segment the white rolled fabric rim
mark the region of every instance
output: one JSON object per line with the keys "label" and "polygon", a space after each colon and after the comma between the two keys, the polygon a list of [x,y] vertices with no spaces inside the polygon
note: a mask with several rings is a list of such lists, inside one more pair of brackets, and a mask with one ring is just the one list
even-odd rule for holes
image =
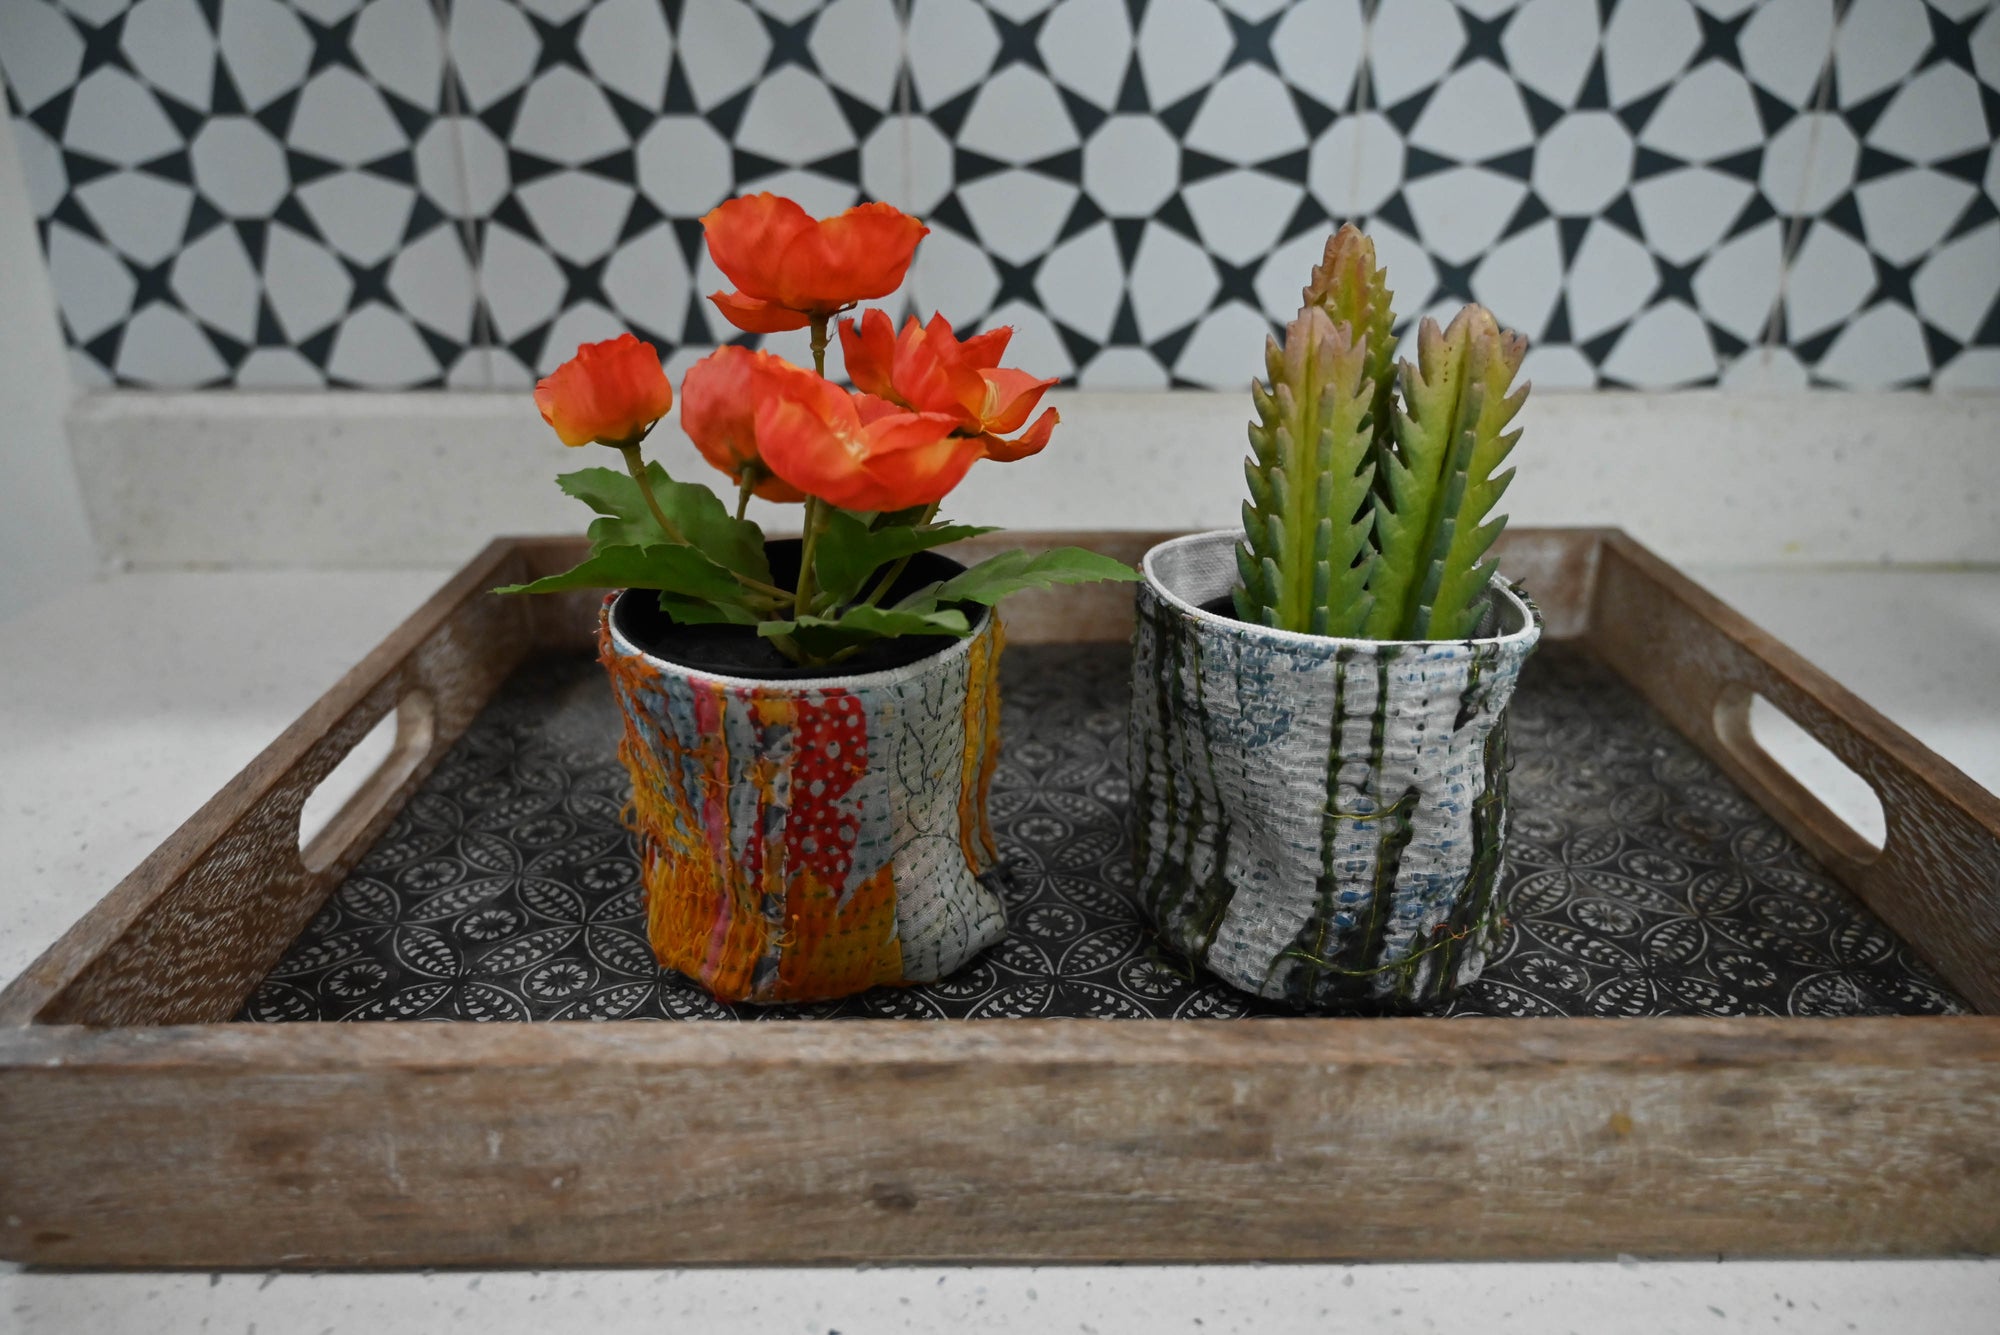
{"label": "white rolled fabric rim", "polygon": [[[1503,650],[1528,647],[1541,637],[1540,618],[1531,601],[1505,577],[1495,577],[1492,588],[1503,596],[1502,623],[1518,620],[1518,627],[1497,635],[1445,641],[1395,641],[1321,635],[1263,626],[1206,610],[1172,586],[1173,576],[1163,571],[1163,564],[1216,545],[1232,549],[1241,536],[1240,529],[1218,529],[1167,540],[1148,550],[1140,566],[1148,590],[1178,612],[1213,631],[1267,641],[1279,646],[1353,648],[1373,653],[1388,644],[1421,644],[1432,650],[1494,648]],[[1207,597],[1219,597],[1233,587],[1236,578],[1232,556],[1227,581]]]}

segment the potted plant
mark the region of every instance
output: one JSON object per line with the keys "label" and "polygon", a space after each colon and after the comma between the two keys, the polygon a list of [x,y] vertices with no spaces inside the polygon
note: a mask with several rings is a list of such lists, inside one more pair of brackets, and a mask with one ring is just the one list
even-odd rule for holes
{"label": "potted plant", "polygon": [[[1058,419],[1053,408],[1027,423],[1051,381],[999,366],[1009,329],[960,340],[942,316],[895,331],[880,310],[839,326],[853,393],[824,376],[830,328],[844,311],[899,288],[925,227],[884,203],[816,220],[791,201],[768,194],[727,201],[703,219],[712,256],[738,289],[710,298],[729,321],[749,332],[810,329],[813,372],[762,351],[727,345],[687,370],[681,386],[681,424],[705,458],[737,484],[734,511],[706,485],[672,479],[641,447],[675,399],[654,349],[630,335],[588,346],[536,387],[536,404],[567,446],[598,442],[619,452],[624,469],[584,468],[557,481],[594,510],[590,557],[572,570],[502,592],[611,588],[600,613],[600,651],[625,721],[620,754],[634,785],[627,816],[640,850],[650,941],[658,960],[728,1001],[779,1002],[834,998],[878,985],[939,980],[1001,936],[1005,922],[985,804],[998,749],[999,598],[1021,588],[1137,576],[1113,559],[1077,548],[997,555],[968,569],[934,549],[992,529],[938,522],[939,504],[979,459],[1019,460],[1044,448]],[[801,506],[800,539],[771,541],[744,514],[751,494]]]}
{"label": "potted plant", "polygon": [[1331,239],[1283,341],[1267,344],[1268,381],[1255,386],[1242,528],[1184,537],[1152,548],[1142,564],[1130,737],[1137,888],[1166,944],[1239,988],[1306,1008],[1415,1008],[1437,1002],[1477,976],[1503,925],[1494,888],[1506,831],[1507,703],[1541,629],[1536,609],[1484,559],[1506,521],[1491,515],[1513,472],[1500,470],[1520,432],[1508,430],[1528,387],[1510,389],[1527,346],[1478,305],[1468,305],[1444,328],[1422,321],[1415,362],[1396,363],[1391,296],[1369,240],[1350,225]]}

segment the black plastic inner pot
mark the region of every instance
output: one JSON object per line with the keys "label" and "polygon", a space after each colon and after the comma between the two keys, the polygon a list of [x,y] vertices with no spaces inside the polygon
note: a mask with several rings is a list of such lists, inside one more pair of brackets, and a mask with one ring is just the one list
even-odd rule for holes
{"label": "black plastic inner pot", "polygon": [[[619,595],[611,610],[614,628],[630,643],[657,658],[687,668],[716,675],[778,681],[858,675],[904,667],[948,649],[955,638],[936,634],[872,641],[855,654],[830,667],[805,667],[790,662],[750,625],[678,625],[660,610],[655,591],[630,588]],[[885,607],[926,585],[950,578],[966,569],[961,563],[931,551],[917,554],[880,603]],[[766,551],[775,584],[786,589],[796,585],[802,543],[797,538],[767,541]],[[985,613],[985,607],[970,603],[963,609],[976,631]]]}
{"label": "black plastic inner pot", "polygon": [[1241,620],[1236,613],[1232,592],[1221,595],[1198,605],[1201,611],[1232,620]]}
{"label": "black plastic inner pot", "polygon": [[[1503,633],[1502,627],[1508,620],[1519,621],[1518,615],[1510,618],[1506,610],[1508,605],[1500,596],[1495,595],[1473,638],[1490,638]],[[1249,625],[1256,625],[1260,623],[1246,621],[1236,614],[1232,591],[1196,605],[1200,611]],[[1505,634],[1521,628],[1517,625],[1508,629]]]}

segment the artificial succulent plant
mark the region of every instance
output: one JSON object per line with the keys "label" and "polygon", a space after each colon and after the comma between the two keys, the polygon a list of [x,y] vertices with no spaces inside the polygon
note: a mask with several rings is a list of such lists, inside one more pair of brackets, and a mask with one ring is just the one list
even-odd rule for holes
{"label": "artificial succulent plant", "polygon": [[1526,351],[1526,339],[1500,327],[1483,305],[1467,304],[1442,330],[1428,317],[1418,328],[1416,362],[1396,361],[1392,296],[1370,240],[1350,224],[1330,239],[1281,346],[1272,338],[1266,349],[1267,381],[1254,385],[1243,540],[1236,550],[1241,586],[1233,594],[1239,619],[1290,631],[1381,640],[1452,640],[1472,636],[1486,611],[1494,564],[1485,556],[1506,523],[1504,515],[1488,519],[1514,473],[1499,470],[1521,433],[1507,430],[1529,387],[1510,388]]}

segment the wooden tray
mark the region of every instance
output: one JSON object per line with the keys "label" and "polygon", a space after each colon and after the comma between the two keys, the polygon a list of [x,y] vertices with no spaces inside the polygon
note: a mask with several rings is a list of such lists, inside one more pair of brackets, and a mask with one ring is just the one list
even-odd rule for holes
{"label": "wooden tray", "polygon": [[[1578,640],[1646,697],[1981,1011],[1981,1016],[1877,1019],[1289,1019],[1231,1022],[1063,1021],[731,1024],[247,1025],[226,1023],[501,683],[531,654],[584,642],[595,599],[501,600],[485,589],[563,568],[581,553],[573,539],[502,539],[483,552],[0,995],[0,1256],[56,1265],[270,1266],[980,1260],[1190,1260],[1966,1252],[2000,1247],[2000,800],[1619,532],[1526,529],[1507,536],[1502,565],[1536,592],[1553,638]],[[1761,693],[1870,782],[1887,811],[1887,846],[1874,851],[1755,744],[1747,715]],[[1095,588],[1009,602],[1013,641],[1121,640],[1130,630],[1130,590]],[[304,800],[363,735],[395,710],[398,738],[390,758],[304,851],[297,837]],[[1131,560],[1161,535],[1012,535],[1009,544],[1081,541]]]}

